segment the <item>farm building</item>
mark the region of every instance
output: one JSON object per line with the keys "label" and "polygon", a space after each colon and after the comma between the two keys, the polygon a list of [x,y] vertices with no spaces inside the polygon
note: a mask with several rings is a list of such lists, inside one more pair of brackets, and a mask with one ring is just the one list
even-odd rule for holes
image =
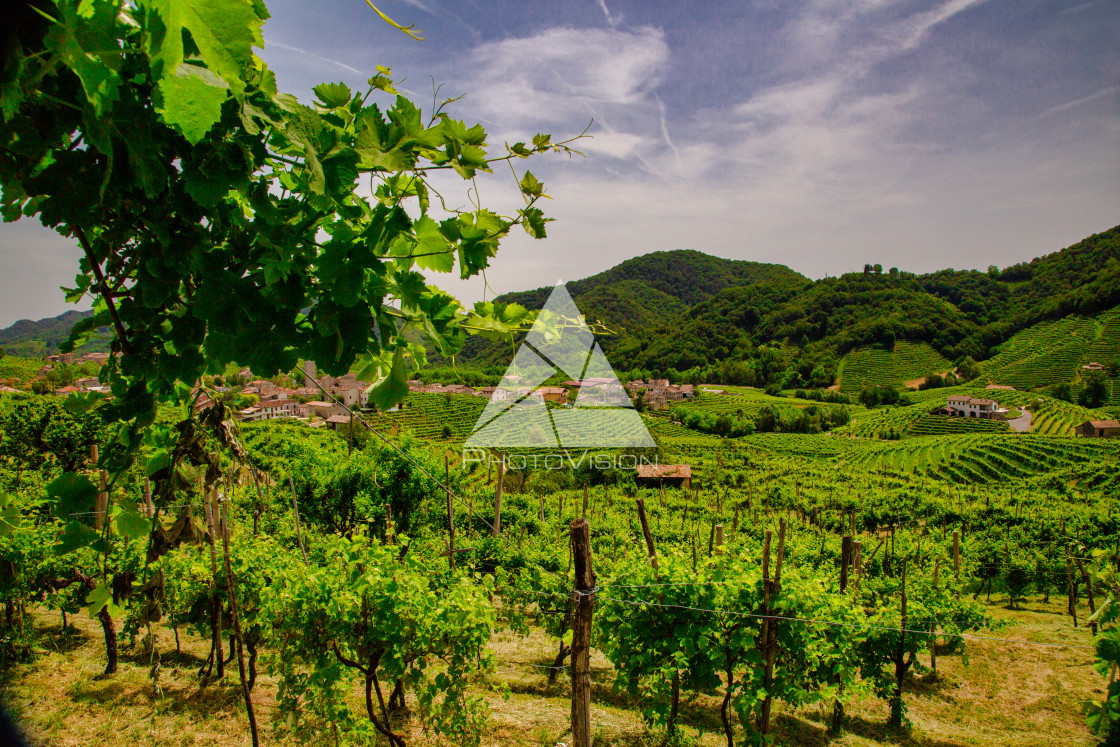
{"label": "farm building", "polygon": [[1008,408],[1001,408],[998,402],[990,399],[976,398],[965,395],[950,395],[944,412],[952,416],[989,419],[1001,417],[1008,412]]}
{"label": "farm building", "polygon": [[638,485],[647,487],[664,485],[682,487],[688,490],[691,486],[691,466],[686,464],[674,465],[652,465],[647,464],[638,466],[636,476]]}
{"label": "farm building", "polygon": [[568,390],[563,387],[540,387],[537,391],[546,402],[563,403],[567,401]]}
{"label": "farm building", "polygon": [[328,426],[333,428],[337,431],[341,430],[350,423],[350,417],[346,415],[332,415],[325,420]]}
{"label": "farm building", "polygon": [[1089,420],[1075,427],[1076,435],[1085,437],[1106,438],[1115,438],[1120,437],[1120,422],[1113,420]]}

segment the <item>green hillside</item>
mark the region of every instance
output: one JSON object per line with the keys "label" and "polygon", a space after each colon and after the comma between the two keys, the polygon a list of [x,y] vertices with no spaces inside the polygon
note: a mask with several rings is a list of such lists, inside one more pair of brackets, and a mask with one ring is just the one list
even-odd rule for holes
{"label": "green hillside", "polygon": [[[856,393],[865,386],[902,386],[929,373],[949,371],[961,364],[984,380],[1040,391],[1061,384],[1069,386],[1068,398],[1075,402],[1084,386],[1081,367],[1088,362],[1120,363],[1120,225],[1054,253],[1000,270],[964,271],[948,269],[924,275],[869,265],[861,272],[811,281],[780,265],[721,259],[689,250],[650,253],[566,286],[585,316],[610,330],[598,337],[614,368],[625,376],[791,389],[828,387],[839,381],[843,392]],[[471,338],[456,363],[474,368],[505,370],[510,347]],[[539,309],[551,291],[548,287],[501,296],[498,300]],[[1120,405],[1120,377],[1106,380],[1102,402]]]}
{"label": "green hillside", "polygon": [[930,373],[944,373],[953,370],[953,364],[925,343],[911,343],[900,341],[895,343],[893,350],[863,349],[848,353],[841,362],[839,373],[840,391],[846,393],[857,393],[866,386],[902,386],[905,382],[921,378]]}
{"label": "green hillside", "polygon": [[[9,327],[0,331],[0,347],[9,355],[16,355],[26,357],[42,357],[59,352],[59,345],[68,339],[72,327],[80,320],[92,315],[93,311],[68,311],[58,316],[34,321],[26,319],[18,321]],[[79,350],[82,352],[108,351],[108,341],[103,339],[93,339]]]}

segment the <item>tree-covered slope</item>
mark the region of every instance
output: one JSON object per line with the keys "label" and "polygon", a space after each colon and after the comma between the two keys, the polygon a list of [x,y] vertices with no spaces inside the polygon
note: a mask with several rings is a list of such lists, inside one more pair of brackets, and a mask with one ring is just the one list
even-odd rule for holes
{"label": "tree-covered slope", "polygon": [[[80,320],[92,315],[93,311],[68,311],[58,316],[34,321],[29,319],[19,320],[11,326],[0,331],[0,345],[8,354],[30,357],[39,357],[58,352],[60,344],[68,339],[72,326]],[[108,349],[106,341],[100,340],[91,340],[81,351],[88,352]]]}
{"label": "tree-covered slope", "polygon": [[[1105,364],[1120,356],[1120,316],[1092,318],[1120,304],[1120,226],[1056,252],[1000,270],[993,267],[986,272],[948,269],[923,275],[868,265],[863,272],[811,281],[784,266],[722,259],[690,250],[648,253],[590,277],[566,284],[584,315],[611,330],[599,338],[616,369],[644,377],[650,375],[748,385],[827,386],[835,382],[842,359],[846,391],[864,383],[898,385],[971,358],[984,363],[984,375],[1031,389],[1068,381],[1076,398],[1082,380],[1080,367],[1095,357]],[[472,339],[460,358],[471,365],[505,367],[510,349]],[[500,296],[498,300],[540,309],[552,288],[543,288]],[[1073,336],[1059,334],[1068,314],[1076,314],[1084,330]],[[922,351],[914,360],[906,359],[906,351]]]}

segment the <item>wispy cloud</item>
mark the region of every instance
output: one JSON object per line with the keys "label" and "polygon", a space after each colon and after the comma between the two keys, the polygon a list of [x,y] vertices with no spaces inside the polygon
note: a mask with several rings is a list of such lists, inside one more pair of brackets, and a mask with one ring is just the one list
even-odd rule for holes
{"label": "wispy cloud", "polygon": [[568,118],[576,99],[583,99],[596,106],[619,107],[640,104],[660,81],[668,62],[669,50],[663,34],[659,29],[644,27],[630,31],[594,29],[554,28],[529,37],[509,39],[479,45],[471,55],[471,98],[493,112],[498,112],[505,121],[562,121]]}
{"label": "wispy cloud", "polygon": [[315,53],[301,48],[266,39],[265,43],[268,48],[278,48],[301,55],[307,58],[332,65],[358,75],[363,75],[362,71],[350,65]]}
{"label": "wispy cloud", "polygon": [[608,24],[611,28],[616,28],[622,20],[622,15],[614,16],[611,13],[605,1],[606,0],[596,0],[605,17]]}
{"label": "wispy cloud", "polygon": [[1064,103],[1047,109],[1037,115],[1036,119],[1038,119],[1054,114],[1069,110],[1100,99],[1116,94],[1120,93],[1120,86],[1109,86],[1101,89],[1087,96],[1070,101]]}

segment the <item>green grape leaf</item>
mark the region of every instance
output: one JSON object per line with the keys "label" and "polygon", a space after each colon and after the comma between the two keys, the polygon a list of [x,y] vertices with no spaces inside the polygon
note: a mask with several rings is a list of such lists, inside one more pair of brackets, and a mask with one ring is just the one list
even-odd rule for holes
{"label": "green grape leaf", "polygon": [[[162,33],[153,34],[148,44],[153,67],[161,70],[158,87],[162,100],[159,110],[167,123],[176,128],[192,143],[197,143],[218,119],[227,92],[218,87],[223,83],[235,94],[240,94],[245,88],[244,79],[256,65],[252,46],[263,46],[261,31],[262,18],[249,0],[147,0],[144,4],[154,9],[164,23]],[[208,70],[221,81],[206,80],[195,65],[184,65],[183,30],[188,32]]]}
{"label": "green grape leaf", "polygon": [[136,503],[132,501],[122,501],[120,505],[121,511],[115,520],[116,527],[120,534],[126,538],[138,540],[147,537],[152,528],[152,521],[140,511]]}
{"label": "green grape leaf", "polygon": [[102,116],[118,98],[122,81],[119,75],[122,59],[117,38],[115,3],[110,0],[87,0],[82,3],[57,3],[61,16],[58,23],[52,24],[45,40],[47,46],[55,51],[64,64],[71,69],[81,82],[87,99],[97,116]]}
{"label": "green grape leaf", "polygon": [[391,353],[386,352],[382,356],[365,359],[357,374],[359,380],[373,382],[370,391],[370,401],[383,411],[387,410],[407,397],[408,393],[407,373],[404,361],[403,349],[399,348]]}
{"label": "green grape leaf", "polygon": [[73,514],[83,514],[94,510],[97,487],[86,477],[77,473],[65,472],[46,486],[47,496],[55,502],[53,512],[56,517],[65,520],[69,520]]}
{"label": "green grape leaf", "polygon": [[65,555],[81,548],[92,546],[101,539],[100,534],[91,527],[78,521],[70,521],[65,526],[59,538],[60,542],[53,547],[57,555]]}
{"label": "green grape leaf", "polygon": [[157,108],[166,123],[177,130],[192,144],[200,142],[219,119],[222,105],[228,96],[228,89],[219,85],[211,72],[193,65],[182,65],[175,72],[161,80],[155,99]]}
{"label": "green grape leaf", "polygon": [[102,579],[94,590],[90,591],[86,598],[87,608],[87,614],[91,619],[97,617],[101,610],[107,608],[111,617],[117,617],[121,615],[123,611],[122,607],[113,603],[113,595],[112,590],[106,580]]}
{"label": "green grape leaf", "polygon": [[14,498],[6,493],[0,493],[0,538],[7,536],[22,527],[23,522],[22,515],[17,506],[14,505]]}
{"label": "green grape leaf", "polygon": [[324,107],[328,109],[333,109],[345,106],[350,102],[352,94],[348,86],[344,83],[322,83],[316,86],[312,89]]}
{"label": "green grape leaf", "polygon": [[441,272],[450,272],[454,265],[454,254],[446,239],[441,232],[438,224],[430,216],[423,215],[414,224],[417,241],[415,252],[416,263],[420,268]]}
{"label": "green grape leaf", "polygon": [[531,236],[538,239],[542,239],[547,237],[545,223],[553,220],[544,217],[543,211],[538,208],[530,207],[518,211],[523,218],[523,226],[526,232]]}

